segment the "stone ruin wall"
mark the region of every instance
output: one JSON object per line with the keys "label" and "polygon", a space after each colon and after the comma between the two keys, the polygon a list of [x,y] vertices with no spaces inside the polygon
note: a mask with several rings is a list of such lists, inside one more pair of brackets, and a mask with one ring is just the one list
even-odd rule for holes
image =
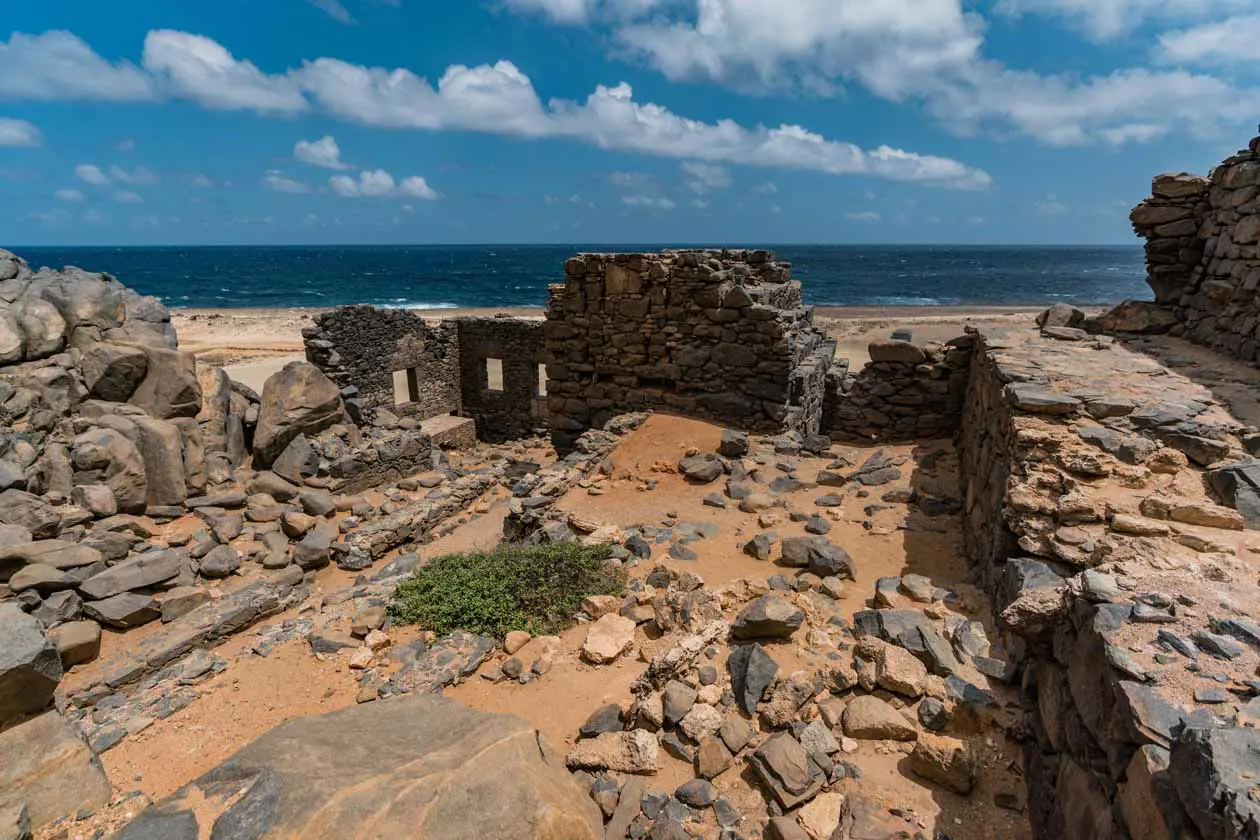
{"label": "stone ruin wall", "polygon": [[[447,414],[474,418],[480,438],[494,443],[527,436],[546,422],[540,415],[540,367],[543,363],[541,323],[506,317],[453,319],[432,324],[413,312],[354,305],[320,315],[314,327],[303,330],[307,358],[340,386],[357,389],[357,398],[371,414],[384,409],[392,414],[421,421]],[[502,371],[501,387],[490,388],[487,360],[498,360]],[[395,374],[406,376],[406,402],[397,402]]]}
{"label": "stone ruin wall", "polygon": [[[951,436],[959,427],[973,337],[962,336],[944,345],[891,340],[872,344],[872,362],[858,372],[834,358],[836,344],[815,327],[788,265],[765,251],[683,251],[658,254],[580,255],[566,263],[566,284],[553,286],[545,323],[507,317],[454,319],[434,324],[412,312],[355,305],[324,314],[305,333],[307,358],[340,386],[357,390],[356,399],[369,414],[380,409],[418,420],[452,414],[475,419],[479,438],[496,443],[526,436],[547,427],[558,445],[566,450],[581,433],[625,412],[660,410],[754,431],[823,434],[838,440],[902,440]],[[396,405],[394,375],[405,371],[410,400]],[[490,388],[487,362],[498,363],[502,387]]]}
{"label": "stone ruin wall", "polygon": [[[396,414],[421,419],[459,412],[462,406],[459,388],[458,339],[452,321],[432,325],[411,311],[386,309],[363,305],[340,308],[317,317],[315,326],[303,331],[307,359],[341,387],[355,387],[358,391],[358,397],[369,410],[385,408]],[[409,401],[396,405],[394,375],[398,371],[406,371],[408,379]]]}
{"label": "stone ruin wall", "polygon": [[1249,148],[1223,161],[1207,179],[1188,174],[1160,175],[1153,180],[1153,194],[1130,214],[1136,232],[1146,240],[1147,280],[1155,292],[1156,302],[1174,316],[1162,327],[1247,362],[1260,363],[1260,138],[1254,139]]}
{"label": "stone ruin wall", "polygon": [[553,286],[544,330],[548,357],[548,403],[553,438],[563,449],[586,429],[597,428],[618,413],[655,409],[702,418],[753,431],[818,433],[821,429],[825,381],[835,347],[812,323],[812,311],[803,305],[800,283],[791,280],[789,264],[776,261],[768,251],[683,251],[658,254],[583,254],[566,261],[564,285]]}
{"label": "stone ruin wall", "polygon": [[[1246,768],[1260,747],[1250,702],[1260,631],[1243,606],[1256,602],[1255,577],[1230,546],[1229,535],[1260,524],[1243,499],[1246,482],[1231,477],[1260,471],[1237,436],[1239,429],[1202,388],[1147,359],[1103,342],[1060,343],[1044,337],[1011,343],[982,338],[975,351],[959,447],[964,496],[964,537],[974,579],[989,594],[1000,642],[1013,665],[1005,678],[1022,686],[1029,818],[1037,840],[1072,838],[1215,840],[1248,836],[1236,826],[1256,826]],[[1230,507],[1182,492],[1201,484],[1228,491],[1217,497]]]}
{"label": "stone ruin wall", "polygon": [[906,341],[890,340],[873,342],[869,348],[873,361],[856,373],[839,364],[827,376],[823,422],[824,431],[834,440],[899,441],[951,437],[959,428],[966,396],[974,335],[963,335],[945,344],[929,343],[921,346]]}

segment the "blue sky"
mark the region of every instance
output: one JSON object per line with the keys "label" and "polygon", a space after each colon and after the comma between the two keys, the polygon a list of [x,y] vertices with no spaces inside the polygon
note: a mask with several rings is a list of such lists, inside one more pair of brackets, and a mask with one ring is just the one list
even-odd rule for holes
{"label": "blue sky", "polygon": [[1248,141],[1260,116],[1260,88],[1249,84],[1260,62],[1259,0],[299,0],[220,0],[213,2],[46,0],[7,4],[0,36],[0,238],[10,245],[519,242],[1132,243],[1126,211],[1144,196],[1156,171],[1206,169]]}

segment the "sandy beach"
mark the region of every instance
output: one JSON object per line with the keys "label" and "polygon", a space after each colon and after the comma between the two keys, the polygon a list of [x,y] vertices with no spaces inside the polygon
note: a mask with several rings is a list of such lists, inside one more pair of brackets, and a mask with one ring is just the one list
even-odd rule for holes
{"label": "sandy beach", "polygon": [[[316,316],[328,310],[317,308],[223,308],[215,309],[176,309],[171,312],[182,346],[208,363],[224,366],[234,379],[258,390],[269,375],[290,361],[304,358],[302,329],[313,324]],[[816,323],[838,342],[837,357],[848,358],[852,367],[860,367],[868,361],[867,346],[872,340],[889,337],[894,330],[911,330],[915,341],[944,341],[962,333],[965,326],[998,330],[1026,324],[1044,307],[992,306],[925,307],[818,307],[815,311]],[[507,315],[521,318],[542,319],[542,308],[422,308],[414,311],[428,319],[438,320],[456,317]]]}

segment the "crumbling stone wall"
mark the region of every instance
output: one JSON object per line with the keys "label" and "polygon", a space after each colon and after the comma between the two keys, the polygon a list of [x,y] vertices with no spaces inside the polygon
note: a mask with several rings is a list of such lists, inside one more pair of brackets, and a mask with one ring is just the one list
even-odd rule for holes
{"label": "crumbling stone wall", "polygon": [[[460,411],[458,336],[452,321],[431,325],[411,311],[386,309],[365,305],[345,307],[318,316],[315,326],[303,331],[307,359],[340,386],[357,388],[359,398],[367,409],[387,408],[394,413],[422,419]],[[394,375],[398,371],[407,371],[409,401],[396,406]]]}
{"label": "crumbling stone wall", "polygon": [[1138,235],[1146,239],[1148,282],[1155,291],[1156,302],[1176,315],[1174,332],[1243,360],[1260,363],[1260,138],[1254,139],[1248,148],[1225,160],[1207,179],[1186,174],[1155,177],[1152,196],[1135,208],[1130,218]]}
{"label": "crumbling stone wall", "polygon": [[[479,437],[489,442],[500,442],[528,436],[547,422],[540,414],[540,367],[545,361],[542,345],[542,323],[503,316],[490,318],[461,318],[456,321],[459,351],[459,384],[463,415],[475,418]],[[498,360],[502,382],[489,382],[487,360]]]}
{"label": "crumbling stone wall", "polygon": [[435,442],[430,436],[417,430],[396,430],[367,440],[345,452],[332,463],[330,470],[331,482],[328,489],[339,494],[354,494],[436,468],[441,460]]}
{"label": "crumbling stone wall", "polygon": [[835,440],[907,440],[949,437],[958,431],[968,385],[968,372],[975,335],[963,335],[943,345],[931,343],[920,346],[904,341],[877,341],[870,345],[871,363],[856,373],[840,365],[833,366],[826,383],[823,432]]}
{"label": "crumbling stone wall", "polygon": [[545,328],[548,363],[548,404],[554,441],[565,449],[586,429],[599,427],[621,412],[658,409],[707,419],[755,431],[793,430],[818,434],[822,421],[824,381],[834,348],[812,324],[812,311],[803,305],[800,284],[790,278],[790,264],[777,262],[768,251],[684,251],[655,254],[583,254],[566,261],[564,284],[552,287]]}
{"label": "crumbling stone wall", "polygon": [[1260,632],[1252,617],[1260,592],[1251,575],[1228,572],[1238,564],[1230,538],[1245,526],[1243,513],[1205,499],[1199,488],[1219,473],[1250,469],[1255,462],[1229,463],[1246,454],[1230,422],[1205,389],[1147,359],[1105,342],[1057,342],[1051,337],[1022,337],[1012,341],[981,341],[975,352],[959,447],[965,495],[964,532],[974,576],[990,595],[1001,647],[1015,666],[1008,678],[1026,689],[1025,764],[1030,822],[1037,840],[1093,837],[1216,840],[1244,836],[1233,828],[1254,819],[1249,793],[1260,733],[1244,724],[1250,688],[1233,697],[1224,687],[1252,678]]}
{"label": "crumbling stone wall", "polygon": [[[496,442],[527,436],[545,423],[541,409],[539,370],[544,361],[541,322],[506,317],[453,319],[431,324],[413,312],[352,305],[319,316],[315,326],[304,331],[307,358],[341,387],[358,388],[358,398],[367,410],[386,409],[395,414],[423,420],[453,413],[475,419],[480,439]],[[409,402],[396,405],[394,373],[406,371]],[[488,359],[502,362],[502,389],[491,389],[486,364]]]}

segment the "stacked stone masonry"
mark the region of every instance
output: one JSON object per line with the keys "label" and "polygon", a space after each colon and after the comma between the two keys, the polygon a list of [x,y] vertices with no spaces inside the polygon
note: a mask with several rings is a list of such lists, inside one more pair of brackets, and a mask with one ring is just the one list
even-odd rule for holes
{"label": "stacked stone masonry", "polygon": [[1156,301],[1174,316],[1173,332],[1248,362],[1260,362],[1260,138],[1254,139],[1248,148],[1225,160],[1206,178],[1189,175],[1161,175],[1154,179],[1152,196],[1134,209],[1131,219],[1138,235],[1146,239],[1148,282],[1155,291]]}
{"label": "stacked stone masonry", "polygon": [[[1037,838],[1170,838],[1212,840],[1252,836],[1257,823],[1249,776],[1260,741],[1255,721],[1260,638],[1251,617],[1260,603],[1260,589],[1244,555],[1251,547],[1243,527],[1260,528],[1250,479],[1260,474],[1238,438],[1239,424],[1215,404],[1208,391],[1148,359],[1104,340],[1062,341],[1029,335],[981,342],[975,353],[960,442],[965,495],[965,537],[975,577],[990,593],[1003,645],[1019,665],[1028,704],[1026,767],[1031,823]],[[1226,496],[1208,498],[1205,485],[1225,490]]]}
{"label": "stacked stone masonry", "polygon": [[832,440],[906,440],[950,437],[957,431],[966,394],[974,335],[963,335],[945,343],[920,346],[903,341],[877,341],[870,345],[871,363],[854,373],[837,364],[827,378],[823,425]]}
{"label": "stacked stone masonry", "polygon": [[552,288],[544,333],[548,360],[548,403],[553,439],[564,449],[586,429],[597,428],[616,414],[629,411],[660,410],[713,420],[753,431],[791,430],[816,435],[821,429],[825,380],[835,347],[812,323],[812,311],[803,305],[800,284],[790,278],[790,264],[777,262],[768,251],[682,251],[657,254],[582,254],[565,264],[565,284]]}
{"label": "stacked stone masonry", "polygon": [[382,410],[419,421],[444,415],[458,415],[475,419],[479,438],[496,443],[525,436],[546,423],[541,414],[542,331],[540,322],[507,317],[461,318],[432,323],[412,312],[354,305],[321,315],[315,326],[304,331],[307,358],[340,386],[351,389],[372,416]]}

